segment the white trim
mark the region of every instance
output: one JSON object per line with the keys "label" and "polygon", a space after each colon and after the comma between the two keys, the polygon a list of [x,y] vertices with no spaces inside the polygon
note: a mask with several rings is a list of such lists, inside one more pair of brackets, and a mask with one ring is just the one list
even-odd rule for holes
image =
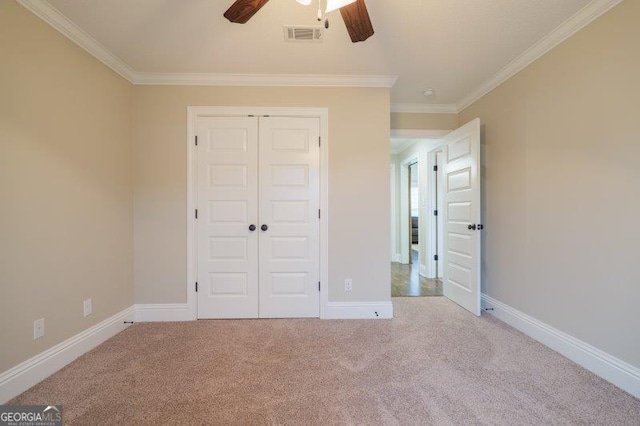
{"label": "white trim", "polygon": [[[248,86],[253,87],[266,86],[325,87],[379,87],[390,88],[394,86],[399,76],[391,75],[298,75],[276,74],[229,74],[207,73],[151,73],[135,72],[131,67],[47,2],[40,0],[16,0],[23,6],[127,80],[135,85],[204,85],[227,86]],[[420,113],[459,113],[562,42],[621,2],[623,0],[594,0],[535,44],[472,92],[455,104],[418,104],[400,103],[391,105],[391,112]]]}
{"label": "white trim", "polygon": [[322,213],[320,224],[320,278],[321,282],[320,301],[320,318],[324,319],[326,315],[329,297],[329,192],[329,151],[330,147],[329,140],[329,109],[325,108],[313,110],[309,108],[304,110],[311,114],[315,111],[320,118],[320,130],[322,143],[320,149],[320,206]]}
{"label": "white trim", "polygon": [[298,87],[354,87],[377,88],[391,88],[397,80],[398,76],[378,75],[330,75],[278,74],[227,74],[205,73],[135,73],[133,83],[137,85],[181,85],[266,87],[274,86],[281,87],[293,86]]}
{"label": "white trim", "polygon": [[397,103],[395,104],[391,104],[391,113],[417,113],[442,114],[458,114],[458,107],[454,104],[423,104],[401,103]]}
{"label": "white trim", "polygon": [[[436,236],[437,222],[437,218],[434,214],[429,214],[428,217],[426,235],[427,241],[426,258],[427,264],[426,277],[432,279],[437,278],[436,269],[437,271],[435,256],[437,252],[437,240]],[[438,149],[442,150],[442,146],[429,152],[427,156],[428,160],[427,167],[428,172],[431,178],[427,180],[427,211],[432,212],[438,209],[436,197],[437,192],[436,181],[433,177],[435,173],[432,168],[436,165],[436,153]]]}
{"label": "white trim", "polygon": [[390,163],[390,197],[391,201],[390,210],[391,243],[390,252],[391,262],[393,262],[395,258],[397,249],[397,230],[398,226],[397,217],[397,207],[398,201],[397,190],[396,163]]}
{"label": "white trim", "polygon": [[441,139],[453,130],[440,130],[418,129],[391,129],[390,134],[391,138],[403,139],[407,138],[418,139]]}
{"label": "white trim", "polygon": [[133,321],[134,315],[134,307],[130,307],[118,313],[85,330],[8,370],[0,374],[0,404],[3,404],[51,375],[81,356],[115,335],[129,326],[125,321]]}
{"label": "white trim", "polygon": [[400,232],[398,240],[399,241],[400,263],[405,264],[411,264],[412,229],[410,205],[410,192],[409,169],[410,165],[417,162],[419,164],[420,157],[419,150],[414,153],[410,154],[404,158],[400,158],[398,162],[400,170],[399,212],[398,210]]}
{"label": "white trim", "polygon": [[482,299],[485,308],[493,308],[493,310],[485,311],[543,344],[597,375],[640,399],[640,369],[625,362],[589,344],[544,323],[482,293]]}
{"label": "white trim", "polygon": [[393,262],[395,262],[400,263],[401,259],[401,254],[399,253],[397,253],[393,256],[392,261]]}
{"label": "white trim", "polygon": [[138,304],[134,305],[135,311],[135,322],[164,322],[187,321],[193,320],[190,309],[188,307],[187,303],[180,303],[176,304]]}
{"label": "white trim", "polygon": [[16,1],[69,39],[124,78],[130,82],[133,82],[135,73],[128,65],[104,46],[61,13],[46,1],[38,0],[18,0]]}
{"label": "white trim", "polygon": [[326,75],[302,74],[298,75],[280,74],[232,74],[210,73],[152,73],[136,72],[121,59],[50,4],[46,1],[40,0],[17,0],[20,4],[127,80],[136,85],[239,86],[258,87],[262,86],[323,87],[346,87],[391,88],[396,82],[399,76],[389,75]]}
{"label": "white trim", "polygon": [[548,34],[503,68],[496,74],[487,80],[481,85],[457,103],[457,109],[460,113],[465,109],[541,57],[555,47],[592,22],[622,1],[623,0],[594,0],[587,5]]}
{"label": "white trim", "polygon": [[426,278],[427,276],[427,266],[424,264],[420,264],[419,267],[419,275]]}
{"label": "white trim", "polygon": [[391,301],[385,302],[328,302],[328,304],[324,319],[389,319],[393,318],[393,305]]}
{"label": "white trim", "polygon": [[265,116],[315,117],[320,119],[320,134],[321,138],[320,155],[320,207],[322,214],[322,218],[320,222],[320,318],[325,318],[328,304],[329,270],[329,205],[328,201],[329,175],[329,108],[302,108],[264,107],[190,106],[187,109],[187,212],[187,279],[186,284],[187,300],[186,307],[190,320],[197,319],[197,302],[194,284],[197,276],[196,271],[197,259],[194,210],[197,206],[194,192],[195,182],[195,146],[194,142],[196,127],[196,119],[200,116]]}
{"label": "white trim", "polygon": [[441,254],[438,261],[435,260],[435,255],[440,252],[439,248],[443,233],[441,229],[441,223],[437,220],[443,216],[436,216],[431,213],[435,210],[442,212],[443,207],[438,204],[437,192],[442,190],[442,183],[433,178],[434,174],[433,169],[435,165],[439,165],[438,177],[442,172],[442,164],[437,164],[437,153],[442,152],[443,146],[442,143],[432,149],[427,154],[427,172],[431,178],[427,178],[427,216],[428,220],[425,222],[427,227],[426,232],[426,259],[427,263],[426,268],[426,277],[432,279],[439,278],[437,272],[439,266],[443,256]]}
{"label": "white trim", "polygon": [[[440,212],[444,212],[444,191],[445,187],[444,182],[444,152],[441,146],[441,149],[436,151],[436,163],[438,167],[437,178],[437,186],[435,201],[435,208]],[[435,222],[436,230],[438,238],[436,238],[436,250],[439,255],[439,260],[436,262],[437,268],[436,278],[442,278],[444,270],[444,230],[443,215],[439,215]]]}
{"label": "white trim", "polygon": [[191,315],[191,320],[197,320],[197,296],[194,287],[197,280],[197,239],[195,234],[196,230],[194,215],[194,211],[196,207],[196,200],[195,185],[197,177],[196,174],[196,166],[197,158],[195,154],[195,146],[194,144],[197,126],[196,121],[198,115],[203,114],[207,111],[197,107],[187,107],[187,137],[186,141],[187,159],[187,203],[186,207],[187,229],[187,273],[186,282],[187,308]]}

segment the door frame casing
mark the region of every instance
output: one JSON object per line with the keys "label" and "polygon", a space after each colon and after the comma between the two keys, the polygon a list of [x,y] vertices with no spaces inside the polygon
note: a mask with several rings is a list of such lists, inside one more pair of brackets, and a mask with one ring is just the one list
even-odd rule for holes
{"label": "door frame casing", "polygon": [[[399,194],[400,200],[400,217],[399,221],[400,227],[400,234],[399,238],[400,244],[399,251],[401,264],[411,264],[411,230],[410,191],[411,186],[409,168],[413,163],[417,163],[420,168],[420,154],[416,152],[415,154],[399,160],[400,170],[400,190]],[[419,250],[423,248],[421,238],[422,236],[421,231],[423,227],[421,213],[421,206],[419,206],[419,219],[418,224],[419,228]],[[418,258],[418,265],[420,265],[420,258]],[[418,169],[418,176],[420,174]]]}
{"label": "door frame casing", "polygon": [[[443,142],[439,146],[434,148],[428,152],[428,161],[427,172],[434,177],[434,166],[438,165],[438,172],[436,172],[440,179],[428,179],[427,198],[427,208],[428,226],[426,255],[427,266],[426,277],[431,279],[440,278],[442,274],[443,255],[442,250],[442,241],[443,235],[442,219],[443,206],[439,204],[437,194],[442,192],[443,188],[442,175],[442,164],[437,162],[437,153],[442,152],[443,146]],[[435,216],[432,212],[438,210],[439,216]],[[439,261],[435,260],[435,254],[439,254]]]}
{"label": "door frame casing", "polygon": [[391,197],[391,210],[390,214],[391,220],[390,219],[391,229],[391,243],[390,256],[391,262],[399,262],[400,260],[398,240],[397,229],[397,201],[398,199],[397,192],[396,163],[390,163],[390,175]]}
{"label": "door frame casing", "polygon": [[197,188],[196,148],[195,143],[197,117],[272,116],[318,118],[320,122],[320,199],[321,218],[319,224],[320,228],[319,249],[320,257],[319,261],[320,283],[320,318],[326,318],[328,306],[328,268],[329,206],[328,201],[329,165],[328,108],[301,107],[297,108],[274,107],[187,106],[187,204],[186,208],[187,228],[187,272],[186,281],[187,309],[190,320],[197,320],[197,295],[195,289],[195,284],[197,280],[197,246],[195,210],[197,206],[195,189]]}

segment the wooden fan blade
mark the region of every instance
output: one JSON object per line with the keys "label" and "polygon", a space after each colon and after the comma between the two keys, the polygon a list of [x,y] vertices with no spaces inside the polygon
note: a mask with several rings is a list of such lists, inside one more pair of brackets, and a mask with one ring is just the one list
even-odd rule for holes
{"label": "wooden fan blade", "polygon": [[259,10],[270,0],[236,0],[224,14],[225,18],[234,23],[244,24]]}
{"label": "wooden fan blade", "polygon": [[364,41],[373,35],[374,31],[364,0],[357,0],[357,1],[339,9],[353,43]]}

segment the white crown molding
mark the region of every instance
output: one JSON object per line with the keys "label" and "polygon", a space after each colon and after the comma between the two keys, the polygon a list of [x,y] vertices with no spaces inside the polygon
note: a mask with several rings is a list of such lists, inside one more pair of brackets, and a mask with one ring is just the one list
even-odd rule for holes
{"label": "white crown molding", "polygon": [[183,85],[216,86],[246,86],[250,87],[269,86],[320,87],[355,87],[378,88],[392,88],[399,76],[379,75],[299,75],[277,74],[226,74],[204,73],[147,73],[137,72],[90,35],[70,20],[46,1],[40,0],[16,0],[23,6],[72,41],[130,82],[137,85]]}
{"label": "white crown molding", "polygon": [[[482,298],[484,311],[499,319],[590,371],[640,399],[640,369],[617,358],[591,345],[521,312],[512,307],[490,297],[483,293]],[[633,338],[631,335],[626,338]]]}
{"label": "white crown molding", "polygon": [[465,109],[509,79],[561,43],[621,2],[623,0],[594,0],[580,10],[503,68],[496,74],[487,80],[476,89],[457,103],[457,109],[459,113]]}
{"label": "white crown molding", "polygon": [[[136,72],[127,64],[44,0],[15,0],[19,3],[130,82],[141,85],[201,85],[224,86],[246,86],[250,87],[269,86],[324,87],[369,87],[392,88],[399,76],[362,75],[329,75],[243,74],[147,73]],[[393,104],[390,112],[401,113],[459,113],[584,27],[621,2],[623,0],[594,0],[514,60],[455,105],[445,104]]]}
{"label": "white crown molding", "polygon": [[132,306],[118,313],[83,331],[6,371],[0,374],[0,404],[4,404],[11,399],[43,380],[81,356],[128,327],[134,316],[134,310]]}
{"label": "white crown molding", "polygon": [[398,76],[376,75],[318,75],[266,74],[226,74],[204,73],[136,73],[132,83],[139,85],[175,85],[218,86],[268,87],[273,86],[284,87],[288,86],[299,87],[356,87],[379,88],[391,88],[397,80]]}
{"label": "white crown molding", "polygon": [[47,1],[39,0],[15,0],[20,4],[72,41],[85,50],[128,81],[133,82],[135,72],[124,62],[105,47],[52,6]]}
{"label": "white crown molding", "polygon": [[454,114],[458,113],[457,105],[447,104],[421,104],[401,103],[391,104],[391,113],[416,113],[447,114]]}

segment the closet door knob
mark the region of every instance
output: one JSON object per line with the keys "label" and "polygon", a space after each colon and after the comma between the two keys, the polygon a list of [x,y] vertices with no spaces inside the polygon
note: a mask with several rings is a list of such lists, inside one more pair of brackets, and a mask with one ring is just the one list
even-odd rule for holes
{"label": "closet door knob", "polygon": [[476,230],[476,224],[469,224],[468,227],[469,230]]}
{"label": "closet door knob", "polygon": [[264,223],[261,227],[262,232],[263,231],[267,231],[268,230],[268,226],[265,224]]}
{"label": "closet door knob", "polygon": [[253,224],[252,223],[249,227],[249,230],[252,232],[256,230],[256,226]]}

